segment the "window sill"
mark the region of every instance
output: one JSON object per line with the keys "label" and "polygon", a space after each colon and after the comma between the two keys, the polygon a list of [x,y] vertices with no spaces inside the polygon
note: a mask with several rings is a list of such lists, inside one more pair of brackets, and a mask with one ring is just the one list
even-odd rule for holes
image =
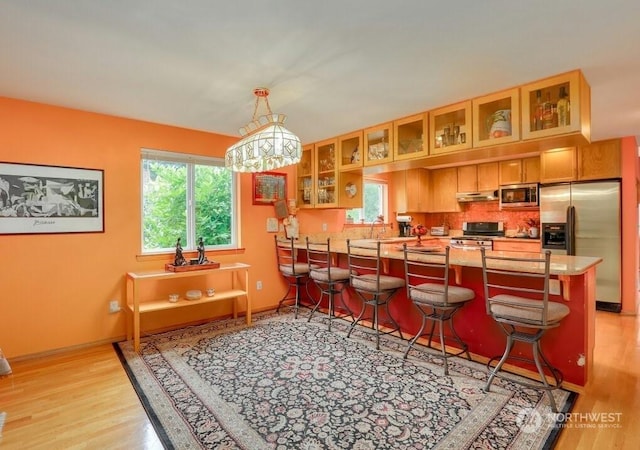
{"label": "window sill", "polygon": [[[140,254],[136,255],[136,259],[138,262],[155,261],[160,261],[171,262],[175,256],[175,252],[167,252],[148,254]],[[229,249],[210,251],[205,251],[205,256],[210,257],[214,259],[215,256],[219,256],[245,254],[245,248],[238,248],[234,249]],[[184,251],[183,255],[185,259],[198,258],[198,251]]]}

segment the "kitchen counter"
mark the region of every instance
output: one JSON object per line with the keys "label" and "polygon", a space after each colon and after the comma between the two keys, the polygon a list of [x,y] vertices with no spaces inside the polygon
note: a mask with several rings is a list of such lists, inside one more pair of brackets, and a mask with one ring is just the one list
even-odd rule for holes
{"label": "kitchen counter", "polygon": [[[552,254],[551,259],[551,266],[550,271],[552,275],[569,276],[582,274],[601,262],[601,258],[593,257],[560,255]],[[388,238],[381,240],[381,255],[385,258],[403,260],[404,256],[401,243],[406,242],[409,247],[416,247],[417,238]],[[475,250],[450,249],[450,264],[456,266],[482,268],[481,251]],[[425,250],[424,254],[418,257],[426,261],[435,258],[430,258],[428,249],[445,249],[441,241],[447,237],[430,237],[421,239]],[[543,268],[531,263],[514,263],[509,265],[514,271],[525,272],[541,272]],[[346,240],[331,240],[331,248],[334,253],[347,254]],[[376,239],[354,239],[353,242],[363,243],[375,250],[376,244]],[[487,251],[487,254],[510,257],[516,256],[513,252],[495,251]],[[540,253],[532,253],[518,252],[517,257],[540,257]],[[518,240],[535,241],[535,239],[497,238],[511,241]],[[302,238],[296,246],[306,249],[306,243]]]}
{"label": "kitchen counter", "polygon": [[[553,254],[551,258],[551,275],[553,288],[550,294],[550,301],[565,303],[571,311],[558,328],[549,329],[542,340],[542,346],[550,362],[563,372],[566,387],[579,391],[588,381],[593,365],[593,351],[595,340],[595,272],[602,258],[559,255]],[[456,329],[476,359],[485,361],[504,352],[505,337],[494,320],[486,312],[483,281],[481,252],[476,250],[450,249],[450,262],[455,278],[449,282],[474,290],[476,297],[456,314]],[[414,311],[415,307],[407,297],[405,289],[400,289],[390,304],[390,311],[405,333],[413,336],[420,327],[420,316]],[[383,239],[381,249],[385,271],[391,275],[404,277],[404,255],[402,251],[402,243],[415,247],[417,242],[415,238]],[[332,237],[331,244],[332,251],[336,253],[336,265],[347,267],[347,254],[346,240]],[[421,239],[425,249],[442,250],[450,237],[428,237]],[[544,269],[535,263],[509,263],[507,268],[524,273],[538,272]],[[353,310],[359,310],[360,300],[347,289],[345,293],[345,300]],[[529,367],[515,361],[513,370],[529,374],[533,379],[538,377]],[[499,251],[489,251],[490,254],[515,257],[515,252]],[[376,241],[372,239],[353,239],[369,244],[374,252]],[[529,256],[540,257],[540,253],[517,252],[517,256]],[[433,258],[428,250],[416,258],[427,260]],[[303,236],[296,245],[299,249],[307,249]],[[327,235],[312,238],[326,241]],[[529,350],[523,349],[519,350],[526,355]],[[519,239],[504,238],[510,241]],[[520,240],[532,241],[525,238]]]}

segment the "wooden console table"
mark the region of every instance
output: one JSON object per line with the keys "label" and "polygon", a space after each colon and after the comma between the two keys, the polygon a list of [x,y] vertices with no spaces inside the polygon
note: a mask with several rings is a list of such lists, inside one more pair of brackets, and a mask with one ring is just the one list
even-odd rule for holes
{"label": "wooden console table", "polygon": [[[126,277],[126,310],[131,319],[127,318],[127,340],[134,339],[134,350],[139,352],[140,340],[140,317],[143,313],[179,308],[231,299],[233,299],[233,317],[237,318],[238,306],[241,296],[246,299],[246,324],[251,325],[251,304],[248,291],[249,287],[249,265],[242,263],[222,264],[219,268],[180,272],[157,271],[137,272],[127,272]],[[203,293],[203,297],[197,300],[189,300],[181,299],[175,303],[169,302],[167,298],[141,301],[140,296],[140,284],[146,281],[171,280],[188,277],[198,277],[228,273],[231,277],[231,289],[216,291],[214,296],[208,297]]]}

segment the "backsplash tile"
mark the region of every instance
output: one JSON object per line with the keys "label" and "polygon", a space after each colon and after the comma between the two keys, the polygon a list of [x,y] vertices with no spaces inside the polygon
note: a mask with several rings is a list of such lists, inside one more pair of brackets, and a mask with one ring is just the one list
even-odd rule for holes
{"label": "backsplash tile", "polygon": [[493,222],[500,221],[504,222],[505,230],[515,230],[527,228],[526,221],[531,218],[539,220],[540,215],[539,210],[523,211],[504,211],[499,210],[499,201],[488,201],[486,202],[478,202],[462,203],[462,212],[442,213],[426,213],[424,219],[426,227],[439,226],[444,224],[448,225],[453,230],[461,230],[463,222]]}

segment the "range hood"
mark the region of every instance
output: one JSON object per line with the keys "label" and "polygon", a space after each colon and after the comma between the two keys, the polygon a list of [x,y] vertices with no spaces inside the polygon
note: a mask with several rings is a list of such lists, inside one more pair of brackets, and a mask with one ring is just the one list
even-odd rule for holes
{"label": "range hood", "polygon": [[490,191],[468,192],[456,193],[456,200],[459,202],[472,202],[485,201],[498,200],[499,198],[497,189],[494,191]]}

